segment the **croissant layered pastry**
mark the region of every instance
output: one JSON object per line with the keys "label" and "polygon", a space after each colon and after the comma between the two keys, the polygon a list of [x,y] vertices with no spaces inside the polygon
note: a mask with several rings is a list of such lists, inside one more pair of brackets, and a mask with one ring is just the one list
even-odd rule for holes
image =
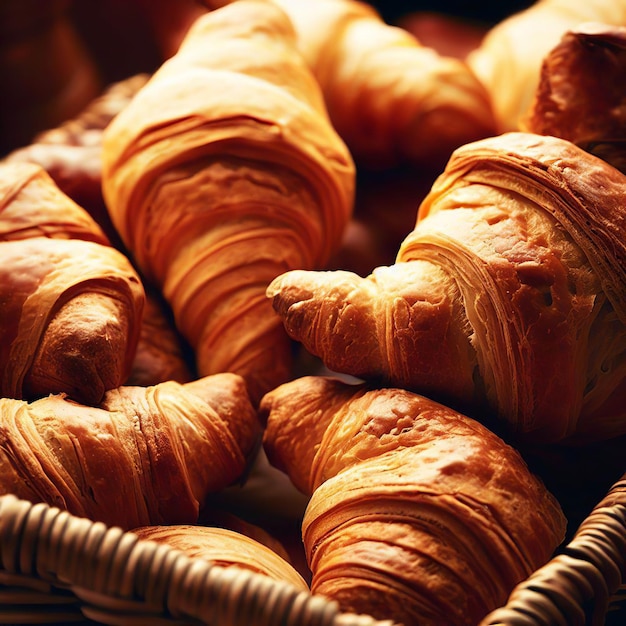
{"label": "croissant layered pastry", "polygon": [[74,399],[86,403],[100,402],[105,391],[121,385],[130,373],[139,337],[145,294],[141,281],[126,256],[111,246],[103,232],[86,212],[61,191],[42,167],[31,163],[1,163],[0,168],[0,247],[2,258],[0,275],[0,395],[18,399],[32,399],[52,393],[66,393]]}
{"label": "croissant layered pastry", "polygon": [[278,276],[266,290],[290,335],[321,360],[331,370],[421,392],[472,415],[493,415],[511,433],[532,443],[604,439],[626,433],[626,305],[625,292],[626,242],[623,205],[626,192],[626,177],[618,170],[564,139],[515,131],[458,148],[420,206],[415,229],[403,241],[394,264],[377,268],[365,278],[346,271],[321,272],[297,270]]}
{"label": "croissant layered pastry", "polygon": [[624,156],[626,94],[623,87],[626,77],[626,26],[613,26],[597,23],[585,23],[565,33],[560,42],[545,56],[541,69],[537,91],[530,107],[520,123],[522,129],[540,134],[562,137],[603,159],[622,171],[626,173],[626,160]]}
{"label": "croissant layered pastry", "polygon": [[[372,5],[354,0],[323,0],[312,3],[305,0],[274,0],[288,15],[296,29],[298,46],[321,86],[333,125],[347,144],[357,163],[368,167],[385,168],[405,163],[433,169],[444,163],[453,149],[469,141],[491,135],[496,129],[489,98],[485,89],[462,60],[438,53],[435,49],[424,45],[406,29],[387,24]],[[205,0],[207,6],[215,8],[233,1]]]}
{"label": "croissant layered pastry", "polygon": [[406,390],[350,384],[331,376],[306,376],[281,385],[264,397],[259,408],[265,424],[264,447],[271,462],[287,473],[298,488],[311,495],[302,523],[303,540],[312,576],[311,591],[338,602],[342,610],[388,619],[404,625],[474,625],[488,612],[504,602],[514,585],[548,560],[565,535],[565,519],[557,501],[538,478],[531,473],[519,453],[478,422],[432,400]]}
{"label": "croissant layered pastry", "polygon": [[544,59],[559,42],[565,33],[587,22],[594,22],[617,26],[626,26],[626,2],[618,0],[538,0],[526,8],[513,14],[496,24],[489,30],[479,46],[467,55],[467,62],[471,69],[490,94],[496,120],[498,133],[521,130],[521,121],[528,111],[539,85],[541,69]]}
{"label": "croissant layered pastry", "polygon": [[290,585],[304,591],[310,590],[303,578],[283,554],[278,553],[258,539],[237,531],[226,528],[192,525],[171,525],[169,526],[146,526],[134,529],[131,531],[142,539],[164,544],[181,551],[193,558],[201,558],[223,568],[236,568],[250,571]]}
{"label": "croissant layered pastry", "polygon": [[182,385],[171,380],[151,387],[122,386],[107,392],[99,406],[82,405],[61,394],[51,395],[32,402],[0,398],[0,491],[34,502],[45,502],[80,516],[128,529],[146,525],[195,523],[208,495],[229,485],[243,474],[260,432],[259,421],[248,397],[243,380],[235,374],[224,373],[198,379]]}
{"label": "croissant layered pastry", "polygon": [[[74,118],[67,120],[59,126],[39,133],[31,143],[13,151],[5,157],[4,162],[27,162],[39,164],[50,176],[60,189],[79,205],[86,210],[102,229],[112,245],[126,254],[118,234],[112,224],[102,196],[102,134],[104,129],[148,79],[149,74],[136,74],[111,85]],[[193,374],[185,346],[174,326],[168,306],[156,289],[142,280],[145,291],[145,301],[140,334],[132,367],[127,383],[147,386],[168,380],[187,382],[192,379]]]}
{"label": "croissant layered pastry", "polygon": [[245,377],[253,400],[290,376],[292,345],[264,292],[271,279],[288,269],[321,267],[340,244],[343,231],[352,211],[355,172],[350,153],[329,122],[319,87],[295,46],[295,33],[286,15],[272,3],[249,0],[209,12],[194,22],[176,55],[163,64],[105,131],[103,149],[103,191],[113,222],[142,274],[159,288],[172,309],[176,325],[194,351],[199,376],[230,370]]}

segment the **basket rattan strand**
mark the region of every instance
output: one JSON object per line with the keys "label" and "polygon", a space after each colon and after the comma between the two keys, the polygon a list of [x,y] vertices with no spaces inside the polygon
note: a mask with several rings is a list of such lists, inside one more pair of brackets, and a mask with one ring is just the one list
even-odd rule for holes
{"label": "basket rattan strand", "polygon": [[[201,559],[194,559],[166,545],[139,539],[135,534],[74,516],[58,508],[24,501],[10,494],[0,497],[0,624],[31,624],[35,623],[132,625],[295,626],[392,626],[392,622],[341,612],[335,603],[251,572],[218,566]],[[516,587],[506,605],[488,615],[480,626],[501,624],[532,626],[602,625],[626,579],[626,473],[586,518],[568,544],[552,560]]]}

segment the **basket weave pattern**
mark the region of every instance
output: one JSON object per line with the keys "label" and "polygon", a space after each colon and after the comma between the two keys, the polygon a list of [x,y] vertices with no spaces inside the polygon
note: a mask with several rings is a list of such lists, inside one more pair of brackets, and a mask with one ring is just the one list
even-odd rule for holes
{"label": "basket weave pattern", "polygon": [[[132,533],[75,516],[58,508],[20,500],[12,495],[0,496],[0,623],[33,623],[33,614],[39,623],[91,623],[117,625],[161,624],[239,626],[392,626],[392,622],[375,620],[371,617],[342,613],[335,603],[251,572],[214,565],[202,559],[194,559],[175,549],[139,538]],[[568,626],[602,624],[626,578],[626,473],[585,519],[570,542],[547,564],[517,586],[506,604],[483,619],[482,626],[501,624],[536,626],[550,624]]]}
{"label": "basket weave pattern", "polygon": [[239,626],[269,626],[273,624],[291,624],[303,626],[392,626],[390,621],[381,622],[369,617],[341,613],[336,604],[251,572],[213,565],[203,559],[193,559],[168,546],[140,539],[132,533],[74,516],[65,511],[43,504],[33,504],[10,495],[0,496],[0,599],[0,623],[28,623],[34,613],[49,615],[49,623],[91,622],[106,624],[177,624],[184,625],[213,624]]}

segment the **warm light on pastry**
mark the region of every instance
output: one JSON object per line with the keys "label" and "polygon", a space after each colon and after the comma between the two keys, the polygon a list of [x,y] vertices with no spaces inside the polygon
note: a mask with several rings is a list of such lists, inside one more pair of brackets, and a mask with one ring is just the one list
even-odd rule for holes
{"label": "warm light on pastry", "polygon": [[622,0],[538,0],[525,9],[514,14],[494,25],[477,48],[467,56],[469,66],[489,92],[496,118],[498,132],[520,130],[520,122],[530,106],[539,84],[541,67],[544,59],[557,44],[566,32],[586,22],[597,22],[619,26],[626,26],[626,2]]}
{"label": "warm light on pastry", "polygon": [[111,246],[105,234],[85,210],[60,191],[52,179],[39,165],[28,163],[1,163],[0,168],[0,246],[2,261],[0,265],[0,389],[5,397],[32,399],[54,393],[65,393],[76,400],[88,403],[99,403],[105,391],[123,384],[130,373],[139,336],[145,295],[143,285],[127,257]]}
{"label": "warm light on pastry", "polygon": [[[350,149],[358,164],[378,168],[408,163],[434,170],[444,163],[453,149],[464,143],[493,134],[496,128],[490,101],[486,90],[463,61],[452,56],[444,55],[423,44],[406,29],[386,24],[371,4],[354,0],[272,0],[288,14],[296,29],[298,47],[320,84],[333,124]],[[230,3],[223,0],[204,0],[204,4],[214,8]]]}
{"label": "warm light on pastry", "polygon": [[312,576],[311,590],[338,602],[342,609],[407,625],[475,625],[488,611],[504,602],[514,585],[547,561],[565,536],[565,520],[558,502],[531,473],[519,454],[482,425],[442,405],[402,389],[386,388],[374,389],[322,376],[308,376],[286,383],[266,395],[261,404],[261,414],[266,426],[263,445],[271,462],[287,473],[301,490],[312,495],[303,518],[303,539]]}
{"label": "warm light on pastry", "polygon": [[288,269],[321,267],[340,244],[342,233],[352,211],[355,172],[351,156],[329,122],[319,87],[295,47],[295,34],[285,14],[274,4],[249,0],[208,13],[195,21],[177,54],[167,61],[105,130],[103,190],[114,224],[147,280],[159,286],[173,310],[177,326],[194,349],[200,375],[233,370],[245,377],[255,398],[289,377],[291,345],[263,292],[272,278]]}
{"label": "warm light on pastry", "polygon": [[189,557],[203,559],[217,566],[225,568],[238,568],[266,576],[276,581],[287,583],[300,590],[308,591],[309,587],[294,567],[282,556],[260,541],[241,532],[225,528],[193,525],[172,525],[168,526],[146,526],[133,529],[132,532],[144,540],[165,544],[183,552]]}
{"label": "warm light on pastry", "polygon": [[107,392],[99,405],[94,407],[79,404],[62,395],[51,395],[31,403],[6,398],[0,399],[0,493],[10,493],[33,502],[45,502],[77,515],[127,529],[156,524],[195,523],[209,493],[223,489],[243,474],[260,433],[260,425],[241,378],[234,374],[217,374],[182,385],[171,381],[151,387],[121,387]]}
{"label": "warm light on pastry", "polygon": [[395,265],[378,268],[366,279],[349,272],[291,271],[277,278],[267,290],[290,335],[319,357],[332,370],[417,390],[478,414],[489,408],[517,434],[534,441],[557,441],[569,438],[602,439],[626,433],[626,370],[625,227],[623,206],[626,195],[626,177],[616,169],[565,140],[526,133],[510,133],[466,145],[456,151],[420,207],[416,226],[401,245]]}
{"label": "warm light on pastry", "polygon": [[621,27],[598,23],[585,23],[565,33],[560,41],[546,56],[543,61],[536,93],[529,109],[520,121],[521,129],[545,135],[552,135],[566,139],[601,158],[626,173],[625,143],[626,125],[626,94],[624,87],[626,80],[626,25]]}

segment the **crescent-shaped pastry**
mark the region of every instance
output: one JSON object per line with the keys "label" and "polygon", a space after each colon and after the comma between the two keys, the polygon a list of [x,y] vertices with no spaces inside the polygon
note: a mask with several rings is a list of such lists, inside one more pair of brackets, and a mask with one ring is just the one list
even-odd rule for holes
{"label": "crescent-shaped pastry", "polygon": [[[135,94],[148,80],[149,74],[137,74],[111,85],[74,118],[66,121],[59,126],[39,133],[30,144],[12,152],[3,159],[8,163],[26,162],[38,164],[49,174],[60,190],[86,210],[102,229],[113,246],[125,252],[117,232],[113,226],[102,196],[102,136],[104,129],[119,112],[127,105]],[[135,385],[148,386],[168,380],[186,382],[192,379],[191,359],[171,319],[169,308],[155,288],[143,281],[146,295],[139,339],[132,369],[126,382]]]}
{"label": "crescent-shaped pastry", "polygon": [[195,351],[199,375],[231,370],[245,377],[255,399],[290,375],[291,344],[264,294],[268,282],[287,269],[321,267],[340,244],[343,231],[352,212],[355,171],[351,156],[328,120],[320,89],[295,47],[295,33],[286,15],[272,3],[246,0],[203,15],[194,23],[177,53],[165,63],[105,130],[103,190],[113,221],[142,273],[159,287],[172,308],[178,328]]}
{"label": "crescent-shaped pastry", "polygon": [[559,505],[540,480],[531,473],[519,453],[481,424],[425,397],[401,389],[387,388],[375,389],[322,376],[307,376],[284,384],[266,395],[260,405],[265,426],[264,447],[271,462],[287,473],[301,490],[312,495],[303,518],[303,540],[312,574],[311,591],[337,601],[342,609],[408,625],[474,625],[488,612],[503,603],[514,586],[547,561],[565,536],[565,519]]}
{"label": "crescent-shaped pastry", "polygon": [[274,580],[287,583],[300,590],[310,591],[304,579],[286,558],[255,537],[250,536],[239,530],[210,526],[188,525],[171,525],[169,526],[148,526],[132,529],[132,532],[142,539],[164,544],[181,551],[193,558],[201,558],[223,568],[238,568],[266,576]]}
{"label": "crescent-shaped pastry", "polygon": [[114,388],[126,381],[131,369],[139,337],[145,293],[142,283],[127,257],[110,245],[106,236],[85,210],[60,191],[49,175],[38,165],[30,163],[1,163],[0,168],[0,246],[2,262],[0,266],[0,393],[6,397],[31,399],[53,393],[66,393],[74,399],[87,403],[98,403],[106,390]]}
{"label": "crescent-shaped pastry", "polygon": [[242,475],[260,434],[260,425],[241,378],[234,374],[225,373],[199,379],[184,385],[171,381],[150,387],[123,386],[107,392],[99,406],[80,405],[63,395],[53,395],[31,402],[0,398],[0,491],[34,502],[45,502],[80,516],[128,529],[146,525],[195,523],[208,495],[229,485]]}
{"label": "crescent-shaped pastry", "polygon": [[626,197],[626,177],[612,166],[563,139],[526,133],[510,133],[459,147],[420,206],[417,223],[400,248],[395,265],[377,268],[366,279],[349,272],[289,271],[271,283],[267,291],[289,334],[318,356],[332,370],[420,391],[475,414],[487,408],[504,420],[516,434],[538,442],[611,437],[626,433],[626,218],[623,208]]}

